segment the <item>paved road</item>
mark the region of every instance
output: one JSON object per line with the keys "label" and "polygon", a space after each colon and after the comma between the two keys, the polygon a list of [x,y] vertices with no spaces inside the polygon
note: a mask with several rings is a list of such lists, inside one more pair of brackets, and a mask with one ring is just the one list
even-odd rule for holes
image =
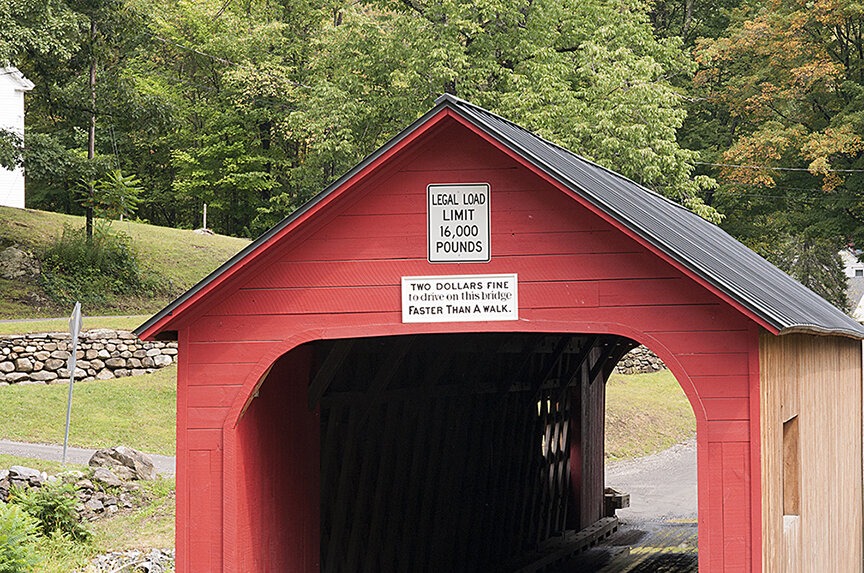
{"label": "paved road", "polygon": [[[30,458],[58,461],[62,461],[62,445],[35,444],[0,440],[0,454],[4,454]],[[173,476],[175,472],[175,457],[147,454],[152,458],[158,473],[167,476]],[[75,448],[69,447],[67,451],[66,461],[70,463],[86,465],[95,451],[91,449]]]}
{"label": "paved road", "polygon": [[640,521],[667,518],[695,518],[697,511],[697,486],[696,441],[692,439],[654,455],[632,460],[607,464],[606,481],[607,486],[630,494],[630,508],[618,510],[616,514],[623,521]]}

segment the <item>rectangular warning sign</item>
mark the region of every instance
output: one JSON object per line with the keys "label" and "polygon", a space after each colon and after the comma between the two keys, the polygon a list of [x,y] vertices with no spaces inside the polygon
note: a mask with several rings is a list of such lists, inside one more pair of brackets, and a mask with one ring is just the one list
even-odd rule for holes
{"label": "rectangular warning sign", "polygon": [[518,320],[518,278],[516,274],[492,275],[402,277],[402,323],[501,321]]}
{"label": "rectangular warning sign", "polygon": [[487,262],[491,260],[490,237],[490,189],[487,183],[477,184],[431,184],[427,188],[428,258],[428,262]]}

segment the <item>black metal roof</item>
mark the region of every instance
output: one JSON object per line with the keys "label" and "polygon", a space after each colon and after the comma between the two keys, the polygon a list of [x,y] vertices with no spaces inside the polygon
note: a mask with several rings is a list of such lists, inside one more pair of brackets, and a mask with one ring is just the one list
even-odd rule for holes
{"label": "black metal roof", "polygon": [[784,273],[716,226],[670,200],[624,177],[545,140],[513,123],[468,102],[446,94],[436,100],[436,106],[341,178],[138,328],[136,334],[144,332],[218,277],[225,271],[317,204],[321,200],[405,138],[421,125],[444,108],[448,108],[584,199],[653,246],[728,296],[782,334],[796,332],[847,336],[860,339],[864,338],[864,327],[819,296]]}

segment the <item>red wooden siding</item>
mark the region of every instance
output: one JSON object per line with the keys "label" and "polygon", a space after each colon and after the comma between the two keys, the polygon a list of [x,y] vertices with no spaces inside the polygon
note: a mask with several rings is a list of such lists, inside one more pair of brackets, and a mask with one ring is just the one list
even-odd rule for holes
{"label": "red wooden siding", "polygon": [[[758,386],[758,327],[750,320],[675,267],[462,126],[447,120],[419,146],[396,158],[370,181],[350,188],[351,200],[334,200],[309,217],[301,233],[289,237],[220,285],[213,299],[184,316],[180,333],[184,364],[180,370],[182,422],[179,455],[190,472],[177,493],[188,505],[178,504],[178,571],[191,571],[190,560],[200,558],[210,572],[222,569],[222,553],[213,546],[223,542],[233,561],[224,563],[226,571],[243,571],[246,564],[258,564],[253,554],[265,529],[284,525],[274,511],[257,515],[250,504],[267,501],[243,489],[247,479],[265,491],[281,482],[262,483],[270,470],[255,471],[258,454],[300,439],[295,426],[283,436],[245,427],[241,413],[263,374],[276,358],[305,340],[416,333],[510,331],[609,333],[631,337],[650,346],[666,361],[688,394],[697,416],[699,457],[700,565],[711,572],[760,569],[759,510],[752,502],[754,456],[758,456],[758,422],[751,422],[753,388]],[[519,273],[519,322],[436,324],[401,324],[400,285],[401,276]],[[430,264],[426,261],[426,184],[484,182],[491,186],[492,261],[488,263]],[[259,391],[289,409],[255,415],[274,420],[290,415],[304,419],[306,380],[297,373],[268,377]],[[224,444],[214,443],[211,450],[188,449],[194,432],[222,429],[226,438],[224,486],[220,479]],[[221,504],[223,491],[240,493],[241,502]],[[297,451],[292,463],[314,463]],[[266,408],[261,399],[252,401],[249,410]]]}

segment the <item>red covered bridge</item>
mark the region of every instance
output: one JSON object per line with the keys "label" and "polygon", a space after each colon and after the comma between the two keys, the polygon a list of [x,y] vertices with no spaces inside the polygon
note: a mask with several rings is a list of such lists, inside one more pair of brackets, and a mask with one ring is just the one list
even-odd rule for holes
{"label": "red covered bridge", "polygon": [[443,95],[434,108],[322,193],[138,329],[141,338],[178,338],[177,564],[179,572],[248,571],[475,571],[540,570],[532,558],[567,531],[582,531],[603,518],[603,429],[606,379],[621,355],[638,342],[647,345],[667,363],[690,400],[697,420],[700,571],[861,571],[862,563],[862,327],[715,227],[670,201],[460,99]]}

